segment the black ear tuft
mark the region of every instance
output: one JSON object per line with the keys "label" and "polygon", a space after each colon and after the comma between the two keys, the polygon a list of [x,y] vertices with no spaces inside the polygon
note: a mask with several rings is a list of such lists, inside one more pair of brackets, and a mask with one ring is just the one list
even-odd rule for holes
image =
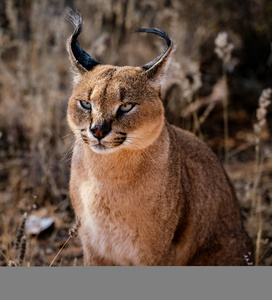
{"label": "black ear tuft", "polygon": [[83,50],[78,42],[78,37],[82,31],[83,27],[83,23],[82,18],[80,14],[75,12],[71,9],[69,9],[68,19],[74,26],[74,31],[71,37],[68,39],[67,44],[67,48],[69,55],[70,60],[75,70],[76,71],[83,72],[92,70],[95,66],[101,64],[95,60],[90,56]]}
{"label": "black ear tuft", "polygon": [[142,67],[145,70],[147,70],[154,66],[165,54],[172,46],[173,42],[169,37],[163,30],[155,28],[140,28],[136,31],[138,32],[142,32],[154,34],[159,36],[165,40],[167,44],[167,48],[165,49],[163,53],[160,54],[160,55],[150,62],[146,64]]}
{"label": "black ear tuft", "polygon": [[154,34],[159,36],[165,40],[167,44],[167,46],[163,52],[157,57],[150,62],[141,67],[145,70],[145,74],[148,78],[153,80],[160,84],[161,79],[165,72],[169,63],[171,56],[171,55],[175,49],[173,40],[169,38],[169,37],[163,30],[155,28],[141,28],[137,30],[137,32],[141,32]]}

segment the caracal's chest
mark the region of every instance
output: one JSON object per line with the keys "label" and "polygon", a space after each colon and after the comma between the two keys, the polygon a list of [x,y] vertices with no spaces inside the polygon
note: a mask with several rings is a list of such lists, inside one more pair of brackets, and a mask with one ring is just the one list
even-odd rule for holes
{"label": "caracal's chest", "polygon": [[[157,240],[161,230],[160,225],[164,218],[166,218],[165,212],[168,204],[164,204],[165,188],[163,183],[157,176],[157,180],[151,180],[145,177],[142,182],[138,182],[133,185],[118,185],[113,182],[100,182],[91,178],[80,186],[80,196],[83,204],[82,227],[82,231],[88,238],[87,243],[91,243],[92,246],[100,255],[121,265],[136,264],[140,264],[140,253],[143,254],[143,247],[148,251],[153,240]],[[160,210],[165,214],[161,216]]]}

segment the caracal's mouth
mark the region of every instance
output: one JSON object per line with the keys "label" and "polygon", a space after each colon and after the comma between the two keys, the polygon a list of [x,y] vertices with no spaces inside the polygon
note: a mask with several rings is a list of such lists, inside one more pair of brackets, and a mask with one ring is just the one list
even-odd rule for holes
{"label": "caracal's mouth", "polygon": [[108,139],[107,137],[104,139],[100,139],[90,140],[90,137],[85,132],[85,131],[81,130],[81,137],[84,143],[88,145],[91,149],[93,151],[96,153],[101,153],[105,154],[106,153],[110,153],[120,149],[120,147],[124,145],[124,143],[127,139],[126,133],[122,133],[122,136],[120,132],[118,136]]}
{"label": "caracal's mouth", "polygon": [[96,153],[102,154],[111,153],[116,151],[120,149],[120,147],[123,143],[125,141],[120,142],[117,144],[111,143],[103,144],[103,142],[99,141],[98,142],[98,143],[94,145],[90,145],[90,148]]}

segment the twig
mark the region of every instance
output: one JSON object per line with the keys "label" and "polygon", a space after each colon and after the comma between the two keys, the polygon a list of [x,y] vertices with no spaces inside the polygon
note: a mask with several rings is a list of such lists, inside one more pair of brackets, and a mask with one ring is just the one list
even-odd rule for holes
{"label": "twig", "polygon": [[67,244],[71,238],[73,238],[77,236],[78,234],[78,230],[81,226],[81,218],[78,216],[74,225],[70,230],[69,228],[69,236],[63,245],[54,258],[50,264],[49,267],[51,267],[55,261],[58,256]]}
{"label": "twig", "polygon": [[71,236],[69,236],[63,245],[54,258],[50,264],[49,267],[51,267],[55,261],[58,256],[67,244],[71,238]]}
{"label": "twig", "polygon": [[249,147],[255,144],[253,143],[255,142],[248,142],[244,144],[235,149],[229,153],[229,158],[233,157],[234,156],[242,151],[246,150]]}
{"label": "twig", "polygon": [[262,229],[262,223],[261,212],[259,215],[259,227],[257,235],[256,246],[255,262],[256,266],[258,266],[260,254],[261,243]]}
{"label": "twig", "polygon": [[227,164],[228,166],[229,160],[229,147],[228,143],[229,137],[229,131],[228,118],[229,120],[228,113],[228,94],[227,75],[227,62],[223,61],[223,80],[225,88],[225,95],[223,101],[223,111],[224,129],[224,139],[225,157],[225,164]]}
{"label": "twig", "polygon": [[0,252],[3,256],[9,265],[9,261],[5,254],[4,254],[2,250],[0,250]]}

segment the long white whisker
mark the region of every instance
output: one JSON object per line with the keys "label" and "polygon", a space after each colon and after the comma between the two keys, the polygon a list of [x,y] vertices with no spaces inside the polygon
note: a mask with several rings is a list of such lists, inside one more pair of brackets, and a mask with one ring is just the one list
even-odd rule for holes
{"label": "long white whisker", "polygon": [[[76,134],[75,133],[74,138],[71,142],[71,145],[64,155],[58,162],[61,162],[65,160],[65,162],[71,161],[73,150],[75,143],[78,142],[80,146],[81,145],[83,141],[81,135]],[[72,135],[70,134],[68,135],[64,136],[66,137]],[[77,129],[75,130],[79,130],[81,129]],[[66,160],[64,159],[69,158]]]}
{"label": "long white whisker", "polygon": [[[73,144],[66,152],[63,157],[64,158],[62,158],[57,162],[61,162],[65,160],[68,156],[72,154],[72,151],[74,147],[74,142]],[[71,157],[68,159],[71,160]],[[66,163],[68,160],[67,158]]]}

